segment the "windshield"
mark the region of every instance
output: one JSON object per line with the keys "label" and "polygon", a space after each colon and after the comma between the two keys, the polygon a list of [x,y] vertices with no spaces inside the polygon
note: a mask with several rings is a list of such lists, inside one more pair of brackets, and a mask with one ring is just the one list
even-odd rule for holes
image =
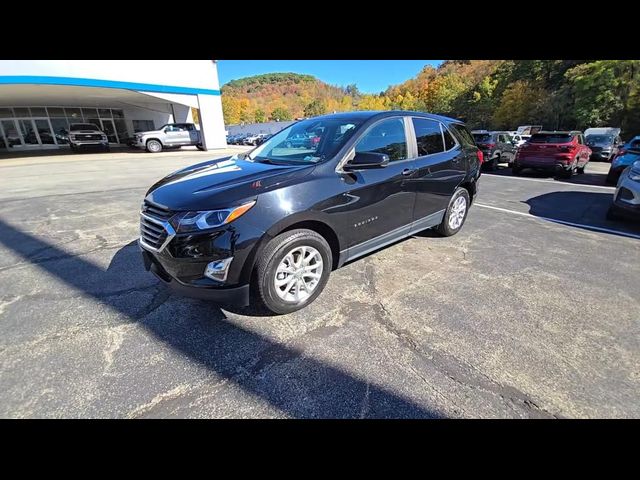
{"label": "windshield", "polygon": [[100,130],[96,125],[88,123],[80,123],[76,124],[71,124],[69,128],[70,131],[85,130]]}
{"label": "windshield", "polygon": [[481,134],[477,133],[472,135],[477,143],[485,143],[491,141],[492,135],[487,133],[483,133]]}
{"label": "windshield", "polygon": [[614,137],[609,135],[589,135],[585,137],[585,139],[588,144],[601,145],[599,144],[607,145],[612,144],[614,140]]}
{"label": "windshield", "polygon": [[536,134],[532,135],[529,141],[531,143],[541,143],[556,144],[567,143],[571,142],[572,138],[572,134],[566,134],[551,133],[547,134]]}
{"label": "windshield", "polygon": [[309,119],[291,125],[267,140],[248,155],[247,160],[280,164],[296,164],[315,163],[333,157],[338,151],[354,133],[363,120],[346,118],[330,119]]}

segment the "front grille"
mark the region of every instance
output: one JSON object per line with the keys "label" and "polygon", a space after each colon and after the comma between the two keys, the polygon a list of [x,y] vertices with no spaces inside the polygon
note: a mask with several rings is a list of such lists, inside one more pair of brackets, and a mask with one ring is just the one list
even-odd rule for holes
{"label": "front grille", "polygon": [[151,203],[145,200],[142,207],[140,218],[140,239],[142,244],[147,248],[156,251],[161,251],[176,233],[168,222],[172,214],[169,210]]}
{"label": "front grille", "polygon": [[168,220],[172,216],[172,212],[164,207],[158,205],[145,200],[142,207],[142,213],[147,215],[158,219],[164,222]]}
{"label": "front grille", "polygon": [[102,136],[98,134],[76,134],[76,139],[79,140],[101,140]]}

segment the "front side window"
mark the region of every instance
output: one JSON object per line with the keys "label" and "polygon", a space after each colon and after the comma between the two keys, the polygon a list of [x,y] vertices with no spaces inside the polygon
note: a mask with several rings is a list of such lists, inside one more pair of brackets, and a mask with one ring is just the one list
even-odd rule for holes
{"label": "front side window", "polygon": [[370,152],[383,153],[388,155],[390,161],[397,161],[407,159],[407,146],[403,119],[399,118],[394,118],[380,121],[364,135],[357,144],[355,148],[356,153],[365,152]]}
{"label": "front side window", "polygon": [[439,122],[428,119],[414,117],[412,120],[416,136],[418,152],[418,156],[423,156],[441,152],[445,150],[443,142],[443,137]]}

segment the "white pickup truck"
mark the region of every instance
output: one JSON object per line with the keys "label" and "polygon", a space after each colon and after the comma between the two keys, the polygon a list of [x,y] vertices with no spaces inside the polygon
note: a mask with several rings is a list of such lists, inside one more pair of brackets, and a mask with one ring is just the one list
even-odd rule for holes
{"label": "white pickup truck", "polygon": [[199,131],[193,123],[173,123],[164,125],[157,130],[135,133],[133,144],[136,148],[144,149],[152,153],[157,153],[167,148],[177,148],[192,145],[201,150],[205,150],[202,143]]}

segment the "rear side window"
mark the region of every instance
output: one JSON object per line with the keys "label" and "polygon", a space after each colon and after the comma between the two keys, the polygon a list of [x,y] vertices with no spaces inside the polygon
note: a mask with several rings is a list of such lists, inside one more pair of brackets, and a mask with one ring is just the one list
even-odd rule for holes
{"label": "rear side window", "polygon": [[377,124],[360,139],[355,148],[355,153],[366,152],[374,152],[388,154],[390,161],[407,160],[407,146],[404,125],[404,121],[399,118],[395,118],[381,121]]}
{"label": "rear side window", "polygon": [[436,121],[422,118],[414,118],[412,120],[416,136],[418,152],[418,156],[424,156],[445,151],[444,146],[442,132],[440,128],[440,123]]}
{"label": "rear side window", "polygon": [[574,135],[568,134],[560,134],[552,133],[544,134],[538,133],[531,136],[530,143],[546,143],[550,144],[563,143],[568,143],[572,141]]}
{"label": "rear side window", "polygon": [[447,151],[452,149],[456,147],[456,143],[454,139],[451,134],[446,127],[443,126],[443,131],[445,146],[445,150]]}
{"label": "rear side window", "polygon": [[449,126],[453,134],[458,140],[462,144],[475,147],[476,143],[473,137],[464,125],[456,123],[449,124]]}

